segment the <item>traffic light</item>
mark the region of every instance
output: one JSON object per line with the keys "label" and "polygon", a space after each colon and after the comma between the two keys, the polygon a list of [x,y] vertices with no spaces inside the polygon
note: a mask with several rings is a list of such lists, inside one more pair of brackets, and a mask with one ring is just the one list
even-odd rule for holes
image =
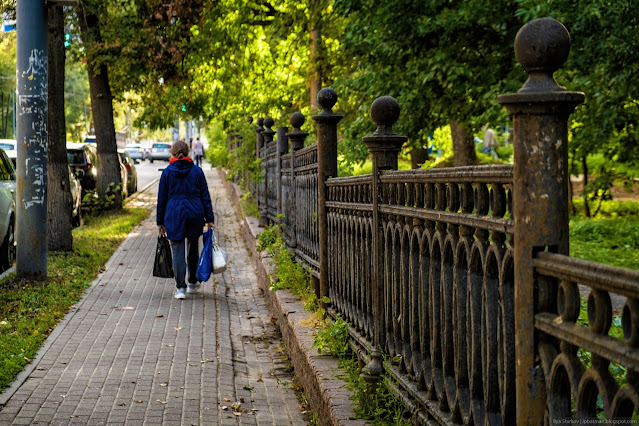
{"label": "traffic light", "polygon": [[66,33],[65,36],[64,47],[67,48],[70,46],[70,42],[71,38],[70,34]]}
{"label": "traffic light", "polygon": [[186,112],[186,106],[184,103],[182,106],[182,111],[185,112]]}

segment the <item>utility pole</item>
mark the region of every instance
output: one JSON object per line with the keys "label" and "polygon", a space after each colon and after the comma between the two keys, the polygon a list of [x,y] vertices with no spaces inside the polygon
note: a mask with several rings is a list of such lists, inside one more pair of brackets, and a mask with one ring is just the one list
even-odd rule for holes
{"label": "utility pole", "polygon": [[48,135],[47,127],[48,115],[47,101],[48,91],[47,44],[47,14],[43,0],[17,0],[17,7],[17,159],[17,195],[16,199],[17,219],[16,233],[17,255],[16,273],[18,277],[33,280],[47,280],[47,177]]}

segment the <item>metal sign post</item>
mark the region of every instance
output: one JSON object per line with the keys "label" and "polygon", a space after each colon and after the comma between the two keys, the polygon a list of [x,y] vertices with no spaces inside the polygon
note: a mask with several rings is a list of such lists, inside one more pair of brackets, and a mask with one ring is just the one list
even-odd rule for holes
{"label": "metal sign post", "polygon": [[17,219],[16,233],[17,255],[16,271],[19,278],[34,280],[47,280],[47,154],[48,150],[47,113],[48,80],[47,47],[47,14],[43,0],[17,0],[17,7],[17,146],[17,195],[16,199]]}

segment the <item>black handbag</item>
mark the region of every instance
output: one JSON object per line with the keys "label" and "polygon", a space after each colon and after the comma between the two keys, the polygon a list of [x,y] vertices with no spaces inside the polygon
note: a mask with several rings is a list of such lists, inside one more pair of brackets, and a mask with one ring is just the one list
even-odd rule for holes
{"label": "black handbag", "polygon": [[169,241],[165,235],[159,235],[158,238],[153,271],[153,276],[164,278],[174,278],[174,273],[172,263],[172,258],[171,249]]}

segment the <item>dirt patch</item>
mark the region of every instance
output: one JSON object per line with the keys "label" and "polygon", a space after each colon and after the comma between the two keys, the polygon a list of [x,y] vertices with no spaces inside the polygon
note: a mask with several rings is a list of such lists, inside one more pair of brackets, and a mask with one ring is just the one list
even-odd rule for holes
{"label": "dirt patch", "polygon": [[[639,201],[639,182],[637,182],[632,186],[631,190],[627,190],[624,185],[616,185],[612,187],[611,194],[614,201]],[[583,175],[578,176],[571,176],[573,196],[576,197],[581,197],[583,190]],[[596,176],[589,176],[589,182],[593,182]]]}

